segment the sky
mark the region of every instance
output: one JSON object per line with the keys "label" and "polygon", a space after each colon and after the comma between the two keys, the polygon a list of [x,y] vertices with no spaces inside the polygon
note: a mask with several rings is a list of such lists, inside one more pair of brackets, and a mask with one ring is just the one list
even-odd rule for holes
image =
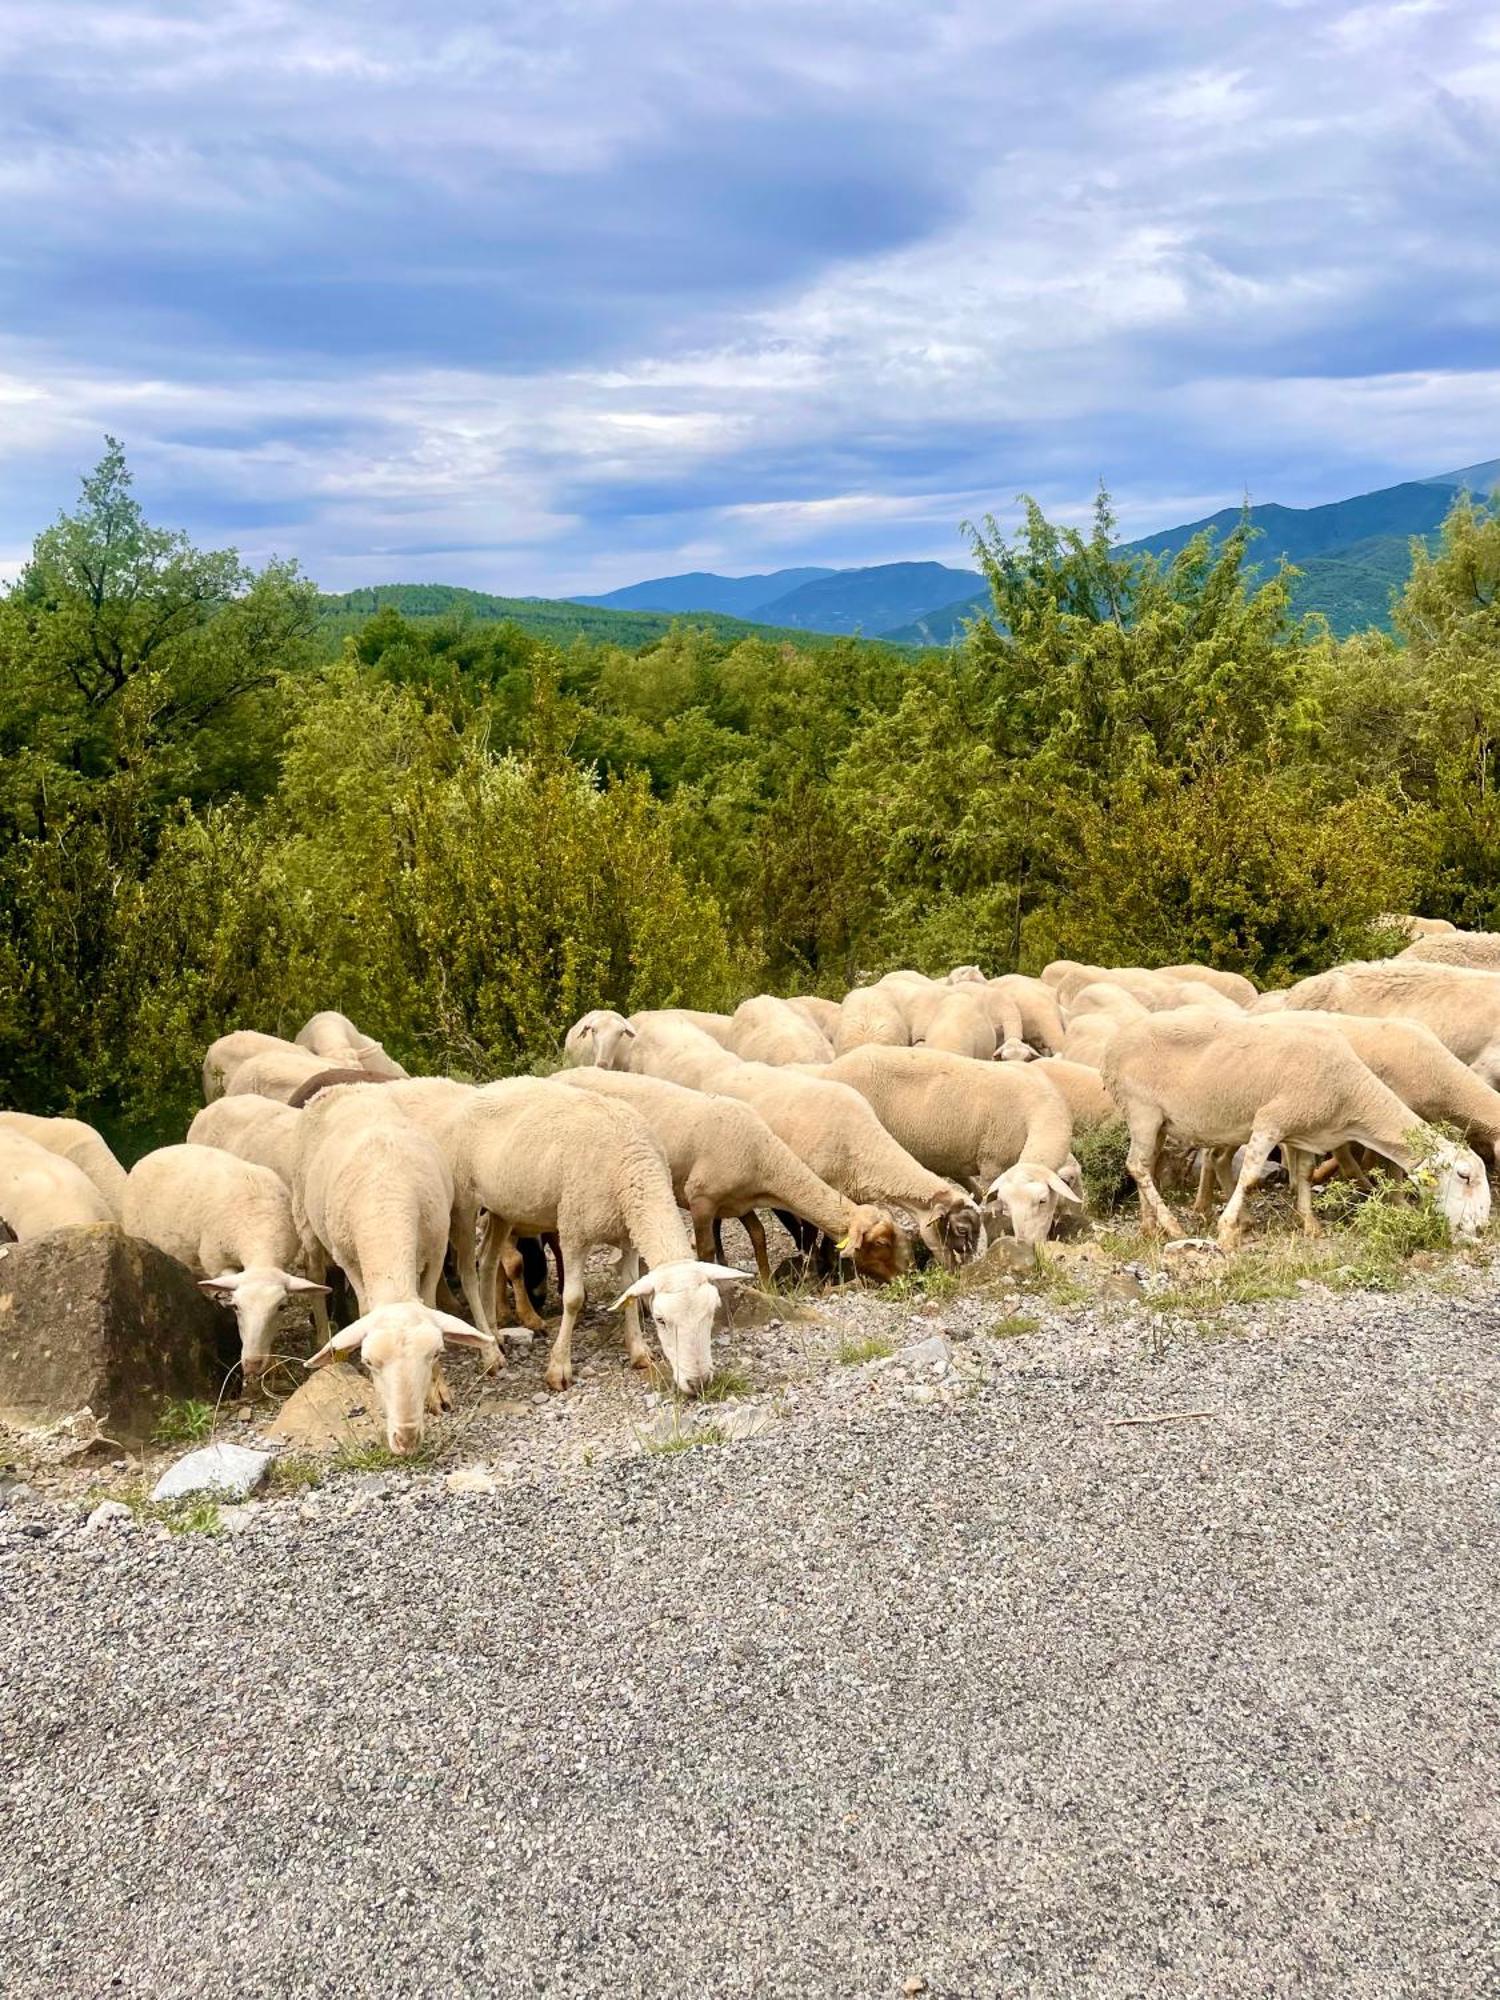
{"label": "sky", "polygon": [[0,0],[0,574],[12,574],[113,433],[123,440],[149,515],[251,559],[293,555],[325,588],[432,579],[512,594],[581,593],[680,570],[966,558],[959,524],[1033,493],[1057,518],[1082,519],[1102,478],[1130,535],[1251,499],[1307,505],[1500,455],[1500,9],[1490,0],[1215,0],[435,0]]}

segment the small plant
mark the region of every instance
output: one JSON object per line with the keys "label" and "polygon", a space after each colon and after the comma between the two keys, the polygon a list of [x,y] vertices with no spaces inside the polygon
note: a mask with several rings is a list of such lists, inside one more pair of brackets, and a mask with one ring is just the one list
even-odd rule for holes
{"label": "small plant", "polygon": [[436,1443],[424,1438],[412,1452],[403,1455],[394,1453],[383,1443],[346,1444],[338,1448],[331,1461],[330,1469],[338,1472],[359,1473],[418,1470],[433,1464],[438,1454]]}
{"label": "small plant", "polygon": [[894,1353],[894,1343],[884,1335],[872,1335],[861,1339],[844,1341],[838,1349],[837,1360],[841,1365],[856,1365],[888,1357]]}
{"label": "small plant", "polygon": [[163,1405],[152,1434],[154,1443],[163,1444],[201,1444],[212,1436],[216,1412],[212,1405],[193,1398],[172,1398]]}
{"label": "small plant", "polygon": [[749,1375],[743,1368],[733,1365],[717,1370],[706,1384],[698,1391],[697,1400],[707,1403],[716,1403],[747,1394],[751,1387]]}
{"label": "small plant", "polygon": [[1129,1148],[1129,1129],[1122,1117],[1087,1129],[1074,1129],[1072,1150],[1082,1172],[1087,1210],[1092,1214],[1102,1216],[1122,1209],[1132,1195],[1134,1185],[1126,1165]]}
{"label": "small plant", "polygon": [[1038,1253],[1033,1272],[1020,1282],[1030,1284],[1039,1294],[1053,1304],[1062,1307],[1086,1303],[1091,1295],[1088,1287],[1081,1283],[1064,1265]]}
{"label": "small plant", "polygon": [[1023,1338],[1037,1331],[1042,1322],[1033,1316],[1013,1312],[1001,1318],[990,1329],[990,1338],[1002,1340]]}
{"label": "small plant", "polygon": [[642,1446],[647,1454],[657,1456],[675,1455],[695,1448],[723,1444],[725,1434],[715,1425],[706,1425],[685,1431],[678,1427],[665,1439],[646,1439]]}
{"label": "small plant", "polygon": [[327,1466],[312,1458],[283,1456],[276,1459],[271,1467],[270,1482],[275,1491],[289,1493],[309,1490],[321,1486],[327,1475]]}
{"label": "small plant", "polygon": [[961,1288],[958,1274],[939,1265],[933,1264],[922,1269],[904,1273],[893,1280],[884,1290],[884,1297],[899,1302],[915,1300],[942,1301],[953,1297]]}
{"label": "small plant", "polygon": [[216,1534],[222,1531],[222,1520],[218,1503],[204,1495],[172,1503],[164,1503],[153,1510],[155,1517],[161,1521],[174,1536],[197,1533]]}

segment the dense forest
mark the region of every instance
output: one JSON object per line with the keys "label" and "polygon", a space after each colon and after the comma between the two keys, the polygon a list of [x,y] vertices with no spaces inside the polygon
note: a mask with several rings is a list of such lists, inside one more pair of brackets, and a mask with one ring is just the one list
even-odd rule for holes
{"label": "dense forest", "polygon": [[972,538],[994,605],[959,646],[921,654],[851,641],[783,642],[682,621],[634,646],[528,632],[503,619],[409,617],[385,605],[330,644],[315,588],[288,563],[250,570],[145,520],[113,442],[73,511],[45,530],[0,608],[0,1100],[48,1112],[86,1104],[119,1134],[176,1136],[195,1097],[201,1049],[230,1025],[289,1032],[316,1007],[343,1008],[412,1065],[487,1074],[550,1061],[565,1025],[590,1005],[726,1004],[755,988],[833,992],[897,964],[1035,968],[1056,954],[1125,962],[1206,958],[1274,982],[1368,947],[1382,911],[1416,908],[1471,926],[1500,924],[1500,510],[1459,498],[1432,553],[1418,544],[1390,633],[1338,638],[1292,611],[1295,574],[1247,570],[1242,533],[1202,538],[1163,560],[1119,553],[1104,500],[1090,536],[1054,528],[1034,509],[1014,539],[983,523]]}

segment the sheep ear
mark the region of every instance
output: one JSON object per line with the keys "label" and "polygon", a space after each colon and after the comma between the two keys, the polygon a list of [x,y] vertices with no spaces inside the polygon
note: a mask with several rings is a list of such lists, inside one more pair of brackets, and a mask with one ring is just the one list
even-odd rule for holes
{"label": "sheep ear", "polygon": [[623,1292],[609,1307],[610,1311],[620,1310],[630,1300],[635,1298],[648,1299],[653,1295],[657,1287],[659,1272],[647,1272]]}
{"label": "sheep ear", "polygon": [[327,1295],[332,1291],[329,1286],[295,1274],[283,1273],[288,1293],[315,1293]]}
{"label": "sheep ear", "polygon": [[751,1282],[749,1274],[735,1267],[694,1262],[688,1265],[677,1267],[690,1271],[702,1281],[718,1284],[743,1283]]}
{"label": "sheep ear", "polygon": [[366,1320],[362,1317],[336,1334],[319,1350],[307,1359],[305,1366],[310,1370],[321,1368],[358,1349],[369,1330]]}
{"label": "sheep ear", "polygon": [[442,1333],[446,1345],[464,1347],[488,1351],[497,1347],[497,1343],[470,1323],[439,1310],[432,1309],[433,1317]]}
{"label": "sheep ear", "polygon": [[1048,1186],[1061,1198],[1070,1201],[1078,1205],[1082,1205],[1082,1197],[1055,1171],[1047,1170],[1045,1176]]}
{"label": "sheep ear", "polygon": [[213,1297],[221,1297],[232,1296],[242,1282],[243,1272],[225,1271],[214,1277],[197,1280],[199,1288]]}

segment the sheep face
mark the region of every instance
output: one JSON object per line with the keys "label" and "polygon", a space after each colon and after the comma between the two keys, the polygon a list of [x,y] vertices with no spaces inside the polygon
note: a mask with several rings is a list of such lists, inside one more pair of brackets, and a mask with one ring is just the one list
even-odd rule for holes
{"label": "sheep face", "polygon": [[1055,1171],[1029,1163],[1019,1163],[1003,1171],[987,1192],[1007,1213],[1015,1239],[1022,1244],[1041,1244],[1050,1236],[1059,1201],[1079,1205],[1080,1198]]}
{"label": "sheep face", "polygon": [[1433,1150],[1430,1164],[1435,1177],[1436,1200],[1456,1240],[1474,1240],[1484,1231],[1490,1217],[1491,1191],[1482,1160],[1469,1148],[1443,1139]]}
{"label": "sheep face", "polygon": [[859,1206],[853,1211],[842,1249],[853,1261],[856,1269],[861,1275],[881,1283],[888,1283],[912,1266],[911,1244],[891,1216],[875,1206]]}
{"label": "sheep face", "polygon": [[594,1065],[603,1069],[620,1069],[625,1067],[625,1052],[636,1031],[629,1021],[613,1009],[597,1009],[585,1014],[570,1030],[565,1040],[565,1052],[570,1062],[576,1066]]}
{"label": "sheep face", "polygon": [[986,1246],[983,1224],[978,1207],[973,1201],[955,1191],[939,1199],[918,1221],[919,1236],[933,1256],[944,1268],[953,1269],[972,1260],[981,1254]]}
{"label": "sheep face", "polygon": [[259,1382],[272,1358],[272,1338],[279,1309],[290,1293],[326,1293],[329,1288],[271,1266],[253,1266],[241,1271],[226,1271],[200,1282],[200,1289],[234,1309],[240,1336],[242,1377],[247,1386]]}
{"label": "sheep face", "polygon": [[635,1282],[615,1301],[613,1309],[621,1308],[631,1297],[649,1300],[659,1341],[678,1390],[687,1394],[699,1390],[712,1376],[711,1333],[718,1302],[718,1285],[747,1282],[747,1275],[736,1268],[689,1261],[660,1266]]}
{"label": "sheep face", "polygon": [[388,1447],[397,1455],[409,1455],[421,1442],[428,1412],[448,1407],[437,1366],[445,1345],[475,1348],[492,1367],[498,1363],[498,1348],[493,1341],[462,1320],[413,1302],[376,1307],[338,1334],[306,1362],[310,1370],[357,1351],[375,1386],[386,1424]]}

